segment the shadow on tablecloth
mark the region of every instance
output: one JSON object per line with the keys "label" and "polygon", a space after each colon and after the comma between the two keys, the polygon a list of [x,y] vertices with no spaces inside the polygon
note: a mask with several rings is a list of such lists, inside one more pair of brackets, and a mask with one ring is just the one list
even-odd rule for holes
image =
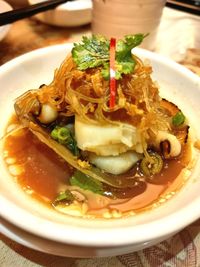
{"label": "shadow on tablecloth", "polygon": [[168,240],[164,241],[159,244],[143,250],[122,256],[118,256],[118,258],[125,266],[130,267],[155,267],[159,266],[168,267],[195,267],[200,266],[200,257],[199,253],[200,249],[200,220],[198,220]]}

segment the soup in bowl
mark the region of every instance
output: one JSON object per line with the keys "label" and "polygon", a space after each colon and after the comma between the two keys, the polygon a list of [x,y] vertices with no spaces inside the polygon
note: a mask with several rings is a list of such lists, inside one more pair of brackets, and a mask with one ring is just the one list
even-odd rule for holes
{"label": "soup in bowl", "polygon": [[[103,65],[94,66],[82,65],[83,43],[74,46],[70,44],[42,49],[20,57],[2,67],[1,83],[5,89],[1,91],[2,136],[1,181],[1,216],[19,227],[37,236],[62,243],[81,246],[89,246],[91,255],[103,251],[103,255],[121,254],[155,244],[180,230],[199,216],[196,208],[200,200],[198,195],[199,155],[199,129],[198,122],[199,112],[198,103],[200,95],[198,77],[177,64],[156,54],[139,49],[133,49],[131,56],[128,60],[128,71],[123,69],[127,61],[119,59],[119,43],[115,48],[117,67],[113,69],[115,73],[114,86],[110,86],[112,77],[111,58],[105,58]],[[105,46],[108,52],[109,45],[106,40]],[[35,227],[37,222],[41,227]],[[85,42],[92,41],[88,38]],[[65,61],[59,66],[65,57]]]}

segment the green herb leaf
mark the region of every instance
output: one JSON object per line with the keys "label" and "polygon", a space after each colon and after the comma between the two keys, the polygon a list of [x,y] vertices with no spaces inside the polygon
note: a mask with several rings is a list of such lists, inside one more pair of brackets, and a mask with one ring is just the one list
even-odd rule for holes
{"label": "green herb leaf", "polygon": [[110,76],[109,62],[105,62],[107,63],[104,63],[102,67],[101,72],[102,75],[105,80],[109,80]]}
{"label": "green herb leaf", "polygon": [[107,61],[109,60],[109,41],[105,38],[101,36],[95,36],[95,35],[91,37],[93,38],[89,38],[85,36],[82,39],[82,44],[74,44],[74,48],[72,50],[72,56],[77,65],[80,70],[85,70],[89,68],[92,68],[97,67],[102,65]]}
{"label": "green herb leaf", "polygon": [[172,118],[172,123],[174,126],[178,126],[182,125],[185,121],[185,117],[183,113],[180,111],[178,111]]}
{"label": "green herb leaf", "polygon": [[137,34],[135,35],[126,35],[124,40],[120,40],[117,42],[116,53],[116,61],[117,65],[116,66],[116,79],[118,79],[122,78],[122,74],[128,74],[132,72],[133,72],[136,63],[133,57],[132,56],[131,50],[135,47],[141,44],[143,40],[147,35],[141,34]]}
{"label": "green herb leaf", "polygon": [[103,185],[100,181],[96,180],[89,176],[77,170],[76,170],[74,174],[70,179],[70,184],[74,186],[77,186],[85,190],[88,190],[101,195],[104,193],[103,189]]}
{"label": "green herb leaf", "polygon": [[124,39],[125,40],[120,40],[117,42],[116,53],[116,59],[119,61],[128,60],[128,61],[130,60],[131,50],[135,47],[141,44],[143,40],[148,34],[144,35],[145,34],[136,34],[134,35],[126,35]]}
{"label": "green herb leaf", "polygon": [[59,194],[54,201],[54,205],[57,205],[61,203],[70,204],[74,201],[74,197],[72,193],[68,190],[64,191],[66,192],[60,192]]}
{"label": "green herb leaf", "polygon": [[70,129],[66,126],[60,127],[62,126],[56,126],[51,132],[51,137],[55,140],[59,142],[60,144],[64,145],[76,156],[80,155],[79,154],[79,150],[77,146],[76,140],[74,138]]}
{"label": "green herb leaf", "polygon": [[[102,67],[102,75],[107,81],[109,78],[109,40],[102,36],[98,35],[94,35],[91,37],[83,37],[82,43],[78,44],[74,44],[72,51],[72,56],[75,62],[80,70],[85,70],[89,68]],[[136,46],[140,45],[143,40],[147,35],[141,34],[137,34],[135,35],[126,35],[124,40],[118,40],[116,48],[116,78],[117,80],[122,78],[122,74],[128,74],[133,72],[136,63],[132,56],[131,51]]]}

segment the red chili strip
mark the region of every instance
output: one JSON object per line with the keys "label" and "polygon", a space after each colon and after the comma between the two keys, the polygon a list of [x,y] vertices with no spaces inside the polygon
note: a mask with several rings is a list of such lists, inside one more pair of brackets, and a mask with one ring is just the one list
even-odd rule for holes
{"label": "red chili strip", "polygon": [[111,38],[110,43],[110,107],[111,109],[114,108],[115,104],[116,94],[116,86],[115,71],[116,73],[115,66],[115,62],[116,46],[116,40],[115,38]]}

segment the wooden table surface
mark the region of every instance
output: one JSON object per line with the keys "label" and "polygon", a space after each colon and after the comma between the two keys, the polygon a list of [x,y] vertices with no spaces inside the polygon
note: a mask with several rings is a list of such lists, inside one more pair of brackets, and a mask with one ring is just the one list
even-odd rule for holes
{"label": "wooden table surface", "polygon": [[0,65],[20,55],[35,49],[51,45],[59,44],[67,42],[72,42],[80,39],[82,35],[86,35],[91,32],[90,25],[80,27],[72,28],[61,28],[47,25],[40,22],[34,19],[26,19],[14,23],[5,39],[0,42]]}

